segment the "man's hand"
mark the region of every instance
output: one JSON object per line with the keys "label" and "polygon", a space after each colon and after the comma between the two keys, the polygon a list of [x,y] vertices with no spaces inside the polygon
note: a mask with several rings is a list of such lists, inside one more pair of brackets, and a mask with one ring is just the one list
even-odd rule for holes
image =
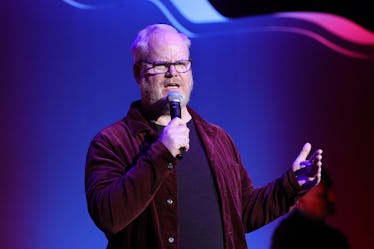
{"label": "man's hand", "polygon": [[180,153],[180,148],[184,148],[185,151],[188,151],[189,147],[189,129],[186,124],[182,119],[178,118],[173,118],[169,123],[164,129],[159,138],[160,141],[167,147],[171,154],[175,157]]}
{"label": "man's hand", "polygon": [[316,150],[310,157],[307,161],[307,157],[311,150],[311,143],[306,143],[303,147],[300,153],[292,165],[292,168],[298,182],[303,189],[309,189],[316,185],[320,182],[321,178],[322,154],[323,151],[320,149]]}

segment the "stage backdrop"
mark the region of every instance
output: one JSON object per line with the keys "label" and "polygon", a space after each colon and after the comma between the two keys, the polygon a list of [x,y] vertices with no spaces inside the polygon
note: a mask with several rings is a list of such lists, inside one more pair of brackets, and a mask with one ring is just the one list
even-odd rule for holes
{"label": "stage backdrop", "polygon": [[[305,142],[311,142],[314,148],[321,147],[325,151],[324,164],[330,171],[334,180],[337,197],[337,214],[328,221],[338,227],[347,235],[353,249],[369,249],[374,244],[372,226],[374,222],[372,197],[373,165],[373,134],[374,34],[346,18],[326,13],[292,12],[271,13],[237,18],[224,17],[206,1],[138,1],[113,0],[99,1],[46,0],[42,1],[3,1],[0,6],[1,36],[1,173],[1,249],[103,249],[106,245],[106,238],[94,225],[87,212],[84,189],[84,166],[86,153],[90,140],[102,128],[124,117],[131,102],[139,97],[138,85],[132,80],[130,45],[138,30],[152,23],[169,23],[185,33],[192,39],[192,52],[195,87],[190,104],[208,120],[221,126],[231,134],[241,153],[244,162],[256,186],[264,185],[286,171]],[[272,223],[247,235],[249,248],[264,249],[269,248],[271,233],[281,218]]]}

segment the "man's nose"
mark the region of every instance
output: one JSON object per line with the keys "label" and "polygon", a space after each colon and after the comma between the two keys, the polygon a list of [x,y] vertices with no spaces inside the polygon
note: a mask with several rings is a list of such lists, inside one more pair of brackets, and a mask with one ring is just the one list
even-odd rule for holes
{"label": "man's nose", "polygon": [[178,72],[176,70],[174,65],[170,65],[168,68],[168,71],[166,73],[167,76],[171,77],[177,75]]}

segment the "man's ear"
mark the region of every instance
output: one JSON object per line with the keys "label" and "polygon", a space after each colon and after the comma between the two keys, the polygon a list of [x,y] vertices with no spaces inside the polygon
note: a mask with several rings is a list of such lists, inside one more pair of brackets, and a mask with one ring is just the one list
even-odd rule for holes
{"label": "man's ear", "polygon": [[138,63],[134,63],[133,66],[133,74],[134,78],[138,84],[140,83],[141,73],[141,68],[139,64]]}

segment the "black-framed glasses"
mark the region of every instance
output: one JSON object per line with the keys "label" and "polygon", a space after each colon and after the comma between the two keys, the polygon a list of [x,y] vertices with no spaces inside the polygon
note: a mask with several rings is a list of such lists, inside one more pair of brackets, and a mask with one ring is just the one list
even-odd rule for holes
{"label": "black-framed glasses", "polygon": [[179,60],[175,62],[158,62],[140,61],[140,63],[148,64],[152,66],[146,69],[143,71],[152,74],[160,74],[165,73],[169,71],[171,66],[174,66],[175,70],[179,73],[184,73],[190,70],[191,68],[192,61],[193,60],[190,59],[186,60]]}

